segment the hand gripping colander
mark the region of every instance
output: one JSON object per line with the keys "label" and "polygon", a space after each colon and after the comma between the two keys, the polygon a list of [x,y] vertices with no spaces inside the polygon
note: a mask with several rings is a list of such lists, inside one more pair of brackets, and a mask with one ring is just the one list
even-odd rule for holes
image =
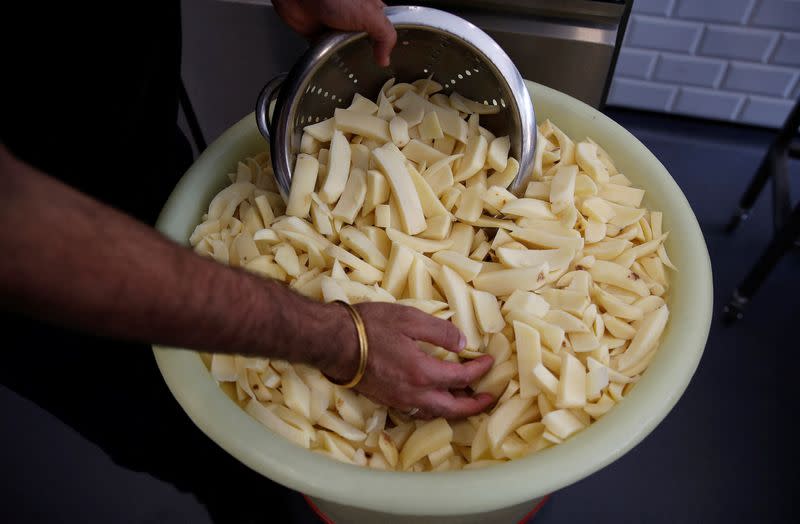
{"label": "hand gripping colander", "polygon": [[[533,105],[522,77],[510,58],[490,36],[460,17],[435,9],[412,6],[387,7],[385,13],[397,30],[398,42],[391,55],[391,65],[385,69],[375,63],[370,41],[365,33],[332,33],[322,38],[302,56],[287,75],[280,75],[269,82],[259,96],[255,113],[259,130],[271,145],[273,170],[281,190],[288,196],[293,164],[299,149],[304,126],[332,117],[337,107],[347,107],[357,92],[374,100],[385,81],[394,76],[398,82],[409,82],[430,76],[444,87],[443,92],[448,95],[455,90],[467,98],[502,107],[497,114],[480,116],[480,124],[497,136],[510,135],[511,155],[518,159],[521,169],[509,189],[516,194],[524,192],[532,168],[536,137]],[[270,121],[269,106],[274,98],[276,102]]]}

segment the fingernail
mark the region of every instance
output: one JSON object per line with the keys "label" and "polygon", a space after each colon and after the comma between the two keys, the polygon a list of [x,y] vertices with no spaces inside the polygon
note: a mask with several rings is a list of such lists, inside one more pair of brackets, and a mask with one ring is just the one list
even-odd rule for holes
{"label": "fingernail", "polygon": [[463,350],[466,346],[467,342],[467,340],[464,334],[460,332],[459,334],[459,338],[458,349],[459,351]]}

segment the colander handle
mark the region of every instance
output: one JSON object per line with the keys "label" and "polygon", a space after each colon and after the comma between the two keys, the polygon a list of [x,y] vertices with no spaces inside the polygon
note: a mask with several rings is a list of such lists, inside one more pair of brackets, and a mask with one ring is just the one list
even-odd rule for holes
{"label": "colander handle", "polygon": [[286,72],[278,75],[268,82],[262,90],[257,100],[255,114],[257,125],[261,133],[267,141],[270,141],[271,135],[269,112],[269,106],[276,97],[282,84],[287,76]]}

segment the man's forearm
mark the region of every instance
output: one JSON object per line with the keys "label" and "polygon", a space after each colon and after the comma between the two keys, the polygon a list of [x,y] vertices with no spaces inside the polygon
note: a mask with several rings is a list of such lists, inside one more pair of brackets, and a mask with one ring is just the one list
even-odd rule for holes
{"label": "man's forearm", "polygon": [[5,227],[0,239],[0,303],[3,308],[25,312],[53,322],[98,334],[206,350],[266,355],[324,365],[335,357],[318,342],[319,333],[350,339],[346,311],[313,302],[293,292],[281,284],[221,266],[167,240],[152,229],[115,210],[88,197],[18,161],[0,146],[0,221]]}

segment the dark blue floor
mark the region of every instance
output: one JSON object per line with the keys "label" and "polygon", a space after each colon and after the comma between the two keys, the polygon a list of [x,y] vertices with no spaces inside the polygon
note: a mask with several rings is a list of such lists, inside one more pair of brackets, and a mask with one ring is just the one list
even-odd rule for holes
{"label": "dark blue floor", "polygon": [[[603,470],[555,494],[535,519],[535,523],[582,523],[787,522],[793,520],[792,488],[797,483],[796,374],[800,344],[800,258],[796,250],[783,259],[750,305],[743,320],[731,327],[721,325],[720,308],[767,244],[771,230],[770,192],[768,187],[751,217],[733,236],[721,232],[773,135],[768,132],[619,111],[610,114],[650,148],[677,180],[691,204],[704,231],[713,264],[716,310],[709,341],[699,368],[685,395],[661,425],[639,446]],[[0,516],[23,509],[30,522],[119,522],[118,513],[126,513],[125,522],[210,522],[196,500],[145,474],[128,472],[111,463],[97,448],[42,411],[0,386],[0,465],[6,487],[0,499]],[[286,517],[269,519],[275,500],[253,522],[317,523],[298,495],[286,492],[273,494],[288,509]],[[800,182],[800,163],[792,164],[793,181]],[[19,469],[19,455],[30,456]]]}

